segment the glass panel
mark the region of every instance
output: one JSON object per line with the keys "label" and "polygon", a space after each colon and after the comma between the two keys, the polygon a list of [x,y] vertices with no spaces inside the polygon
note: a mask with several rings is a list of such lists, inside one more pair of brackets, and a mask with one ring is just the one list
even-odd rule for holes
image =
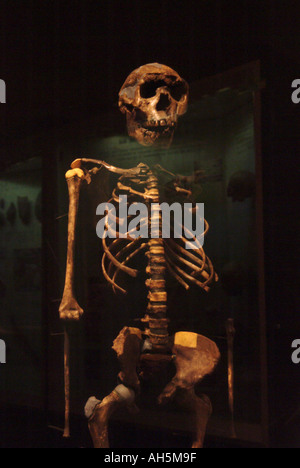
{"label": "glass panel", "polygon": [[[180,118],[172,146],[167,150],[159,150],[140,146],[126,135],[125,125],[121,128],[116,117],[103,117],[103,127],[109,136],[90,138],[80,143],[83,156],[104,160],[111,164],[124,168],[134,167],[142,161],[150,166],[159,164],[168,171],[186,176],[191,186],[195,200],[204,203],[206,219],[211,226],[204,242],[205,253],[210,257],[220,280],[206,293],[192,286],[187,292],[168,277],[168,316],[171,320],[169,329],[171,334],[177,331],[189,331],[204,335],[216,342],[221,352],[221,360],[215,372],[197,385],[196,392],[208,394],[212,402],[213,414],[210,419],[207,434],[229,438],[233,437],[263,444],[261,363],[262,355],[261,344],[263,340],[260,319],[258,259],[257,203],[255,195],[259,179],[256,163],[255,111],[253,97],[254,86],[250,86],[246,71],[247,86],[219,86],[209,93],[192,93],[187,113]],[[95,395],[103,399],[116,385],[119,365],[111,345],[123,326],[144,327],[140,320],[146,312],[147,292],[144,284],[145,274],[136,278],[122,277],[129,294],[122,296],[113,294],[101,271],[102,245],[95,233],[98,218],[95,214],[97,205],[109,199],[118,177],[101,169],[89,185],[83,184],[80,199],[77,234],[75,290],[78,301],[85,311],[84,320],[72,330],[71,351],[74,360],[72,374],[72,411],[80,416],[87,396]],[[114,416],[113,428],[117,434],[124,428],[135,428],[135,442],[127,438],[125,444],[135,443],[149,448],[160,430],[180,434],[175,446],[182,447],[183,434],[190,434],[188,420],[176,407],[160,410],[146,403],[140,415],[132,416],[125,412]],[[66,213],[68,204],[67,191],[63,175],[75,155],[80,154],[79,149],[72,154],[67,142],[58,163],[58,196],[61,215]],[[67,216],[60,217],[60,264],[65,265]],[[234,376],[233,394],[228,389],[228,373]],[[134,265],[143,270],[146,262],[138,257]],[[157,382],[162,391],[165,376],[160,376]],[[146,435],[144,439],[140,438],[140,426]],[[63,288],[63,268],[61,268],[61,292]],[[234,414],[230,407],[230,395],[233,402]],[[233,367],[227,363],[232,354]]]}
{"label": "glass panel", "polygon": [[44,400],[44,361],[43,324],[41,310],[41,224],[42,217],[41,208],[41,161],[38,157],[13,165],[2,173],[0,177],[0,302],[1,306],[0,321],[0,338],[6,343],[6,364],[1,367],[1,376],[0,397],[3,402],[17,406],[23,405],[32,408],[41,408]]}

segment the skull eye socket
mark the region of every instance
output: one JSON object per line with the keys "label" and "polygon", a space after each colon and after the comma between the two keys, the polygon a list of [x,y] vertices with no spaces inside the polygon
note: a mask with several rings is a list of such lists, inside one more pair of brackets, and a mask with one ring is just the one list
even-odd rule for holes
{"label": "skull eye socket", "polygon": [[181,100],[183,96],[187,94],[187,89],[186,85],[182,82],[178,82],[173,84],[169,87],[171,96],[177,101],[179,101]]}
{"label": "skull eye socket", "polygon": [[142,84],[140,88],[140,96],[145,99],[147,99],[155,96],[158,88],[163,87],[167,87],[173,99],[179,102],[187,92],[187,88],[184,82],[168,83],[163,80],[155,80],[157,81],[151,80],[153,81],[148,81]]}
{"label": "skull eye socket", "polygon": [[140,96],[145,99],[149,98],[154,97],[158,88],[165,86],[167,86],[167,83],[163,80],[158,80],[156,81],[148,81],[142,84],[140,88]]}

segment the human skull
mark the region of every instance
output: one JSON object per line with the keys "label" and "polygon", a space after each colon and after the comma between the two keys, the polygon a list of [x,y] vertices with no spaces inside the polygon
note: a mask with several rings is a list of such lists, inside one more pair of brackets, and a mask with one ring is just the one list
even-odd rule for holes
{"label": "human skull", "polygon": [[121,111],[126,114],[128,134],[133,137],[141,144],[145,146],[152,146],[169,147],[172,141],[178,117],[186,112],[188,99],[188,84],[178,74],[178,73],[169,67],[158,63],[150,63],[142,66],[135,70],[128,76],[120,90],[119,95],[119,106]]}
{"label": "human skull", "polygon": [[232,202],[239,201],[241,202],[248,198],[252,197],[255,193],[255,186],[256,182],[255,180],[255,176],[252,172],[243,170],[242,171],[238,171],[231,176],[228,184],[227,191],[227,196],[232,198]]}

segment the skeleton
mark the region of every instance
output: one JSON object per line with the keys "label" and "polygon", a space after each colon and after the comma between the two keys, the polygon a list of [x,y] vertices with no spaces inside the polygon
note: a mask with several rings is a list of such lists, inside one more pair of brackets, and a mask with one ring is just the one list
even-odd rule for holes
{"label": "skeleton", "polygon": [[[207,395],[197,396],[194,390],[195,385],[214,370],[219,359],[219,351],[215,343],[204,336],[190,332],[177,332],[173,337],[168,334],[166,275],[167,270],[180,285],[187,289],[193,284],[208,292],[212,283],[218,279],[210,260],[206,255],[198,239],[189,232],[190,236],[197,244],[193,250],[186,250],[187,239],[183,235],[178,239],[171,233],[169,238],[162,237],[162,221],[159,205],[164,196],[169,198],[176,194],[188,199],[192,192],[185,187],[186,177],[172,174],[158,165],[151,168],[143,163],[132,169],[122,169],[98,160],[81,158],[74,161],[66,175],[69,192],[68,246],[65,284],[62,301],[59,309],[61,320],[78,320],[83,312],[76,300],[73,289],[75,227],[80,187],[83,181],[90,183],[93,174],[104,168],[112,173],[119,174],[119,179],[110,199],[105,219],[105,230],[102,237],[103,250],[102,269],[104,276],[115,292],[127,293],[118,281],[120,272],[136,277],[138,270],[129,265],[131,260],[144,251],[148,262],[146,269],[147,279],[145,283],[148,290],[148,304],[146,313],[142,320],[146,329],[123,327],[112,347],[116,351],[121,367],[119,375],[120,384],[101,401],[91,396],[84,409],[95,448],[109,448],[108,425],[111,414],[124,405],[131,409],[135,408],[135,400],[140,391],[141,383],[167,368],[175,365],[175,375],[158,396],[158,404],[164,404],[172,400],[192,412],[195,418],[195,436],[192,448],[202,447],[207,422],[211,412],[211,404]],[[167,147],[171,144],[178,117],[187,110],[188,85],[176,72],[168,67],[156,63],[142,66],[129,75],[119,92],[119,106],[121,111],[126,113],[128,133],[141,144]],[[128,207],[139,201],[156,208],[148,211],[148,215],[140,220],[140,226],[147,222],[152,229],[150,239],[135,237],[130,229],[122,236],[112,231],[110,220],[119,228],[123,221],[109,206],[118,206],[121,195],[126,195]],[[68,411],[68,368],[66,378],[66,406]],[[169,183],[164,188],[161,184],[161,178],[169,176]],[[91,162],[96,166],[88,171],[87,167]],[[209,226],[205,220],[205,235]],[[68,413],[65,421],[68,427]],[[106,239],[110,232],[110,241]],[[69,433],[66,426],[65,435]]]}

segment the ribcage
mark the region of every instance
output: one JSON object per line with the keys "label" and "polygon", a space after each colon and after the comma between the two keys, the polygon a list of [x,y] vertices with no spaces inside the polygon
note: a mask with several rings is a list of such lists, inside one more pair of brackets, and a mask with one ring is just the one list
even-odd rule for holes
{"label": "ribcage", "polygon": [[[218,279],[213,267],[212,263],[205,253],[200,242],[187,228],[177,224],[177,232],[178,228],[186,234],[180,237],[174,236],[174,218],[170,219],[170,236],[166,238],[162,236],[161,223],[158,206],[163,192],[165,192],[165,187],[159,185],[159,181],[156,175],[145,165],[140,165],[142,171],[137,175],[122,175],[118,180],[117,187],[113,190],[112,197],[109,201],[106,216],[105,230],[102,239],[104,253],[102,259],[102,270],[105,278],[112,286],[114,291],[126,293],[126,289],[118,283],[119,273],[123,272],[129,276],[136,277],[139,271],[131,266],[134,258],[142,251],[149,256],[149,240],[154,233],[154,238],[161,238],[165,267],[178,283],[187,289],[193,284],[207,291],[212,283]],[[132,229],[123,228],[130,226],[130,221],[135,217],[130,215],[125,219],[124,214],[130,206],[137,203],[143,203],[147,210],[144,214],[140,214],[136,228]],[[192,240],[195,246],[191,249],[186,249],[187,243]],[[206,221],[203,236],[207,233],[209,227]],[[120,217],[120,202],[123,202],[122,210],[123,212]],[[143,236],[139,236],[137,231],[143,232]],[[124,196],[127,198],[125,207]],[[178,190],[176,185],[173,191]],[[157,230],[153,227],[155,222]]]}

